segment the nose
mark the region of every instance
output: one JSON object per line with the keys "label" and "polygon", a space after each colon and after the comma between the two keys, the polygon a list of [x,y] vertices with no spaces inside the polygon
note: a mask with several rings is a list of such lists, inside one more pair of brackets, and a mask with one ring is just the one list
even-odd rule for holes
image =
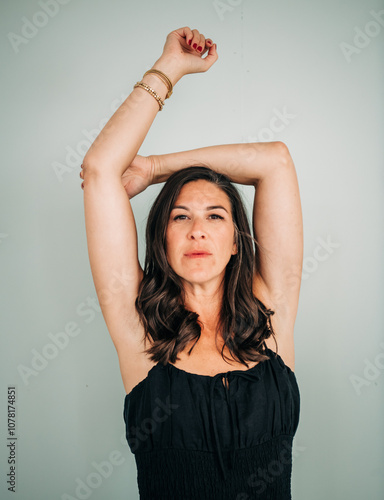
{"label": "nose", "polygon": [[206,234],[203,228],[203,226],[201,222],[197,220],[195,220],[192,225],[191,229],[189,233],[189,238],[194,239],[204,239],[206,238]]}

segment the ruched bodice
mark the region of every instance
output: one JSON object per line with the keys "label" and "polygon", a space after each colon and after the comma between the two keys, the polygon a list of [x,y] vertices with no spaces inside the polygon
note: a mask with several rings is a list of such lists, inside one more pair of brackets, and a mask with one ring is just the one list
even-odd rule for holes
{"label": "ruched bodice", "polygon": [[159,363],[150,370],[147,377],[136,386],[125,398],[123,415],[126,425],[126,437],[131,450],[135,455],[138,472],[138,485],[141,499],[249,500],[253,498],[277,499],[281,500],[290,499],[292,455],[292,441],[299,423],[300,399],[299,390],[295,375],[279,356],[270,349],[265,349],[269,359],[245,371],[237,370],[210,376],[189,373],[170,364],[163,365]]}

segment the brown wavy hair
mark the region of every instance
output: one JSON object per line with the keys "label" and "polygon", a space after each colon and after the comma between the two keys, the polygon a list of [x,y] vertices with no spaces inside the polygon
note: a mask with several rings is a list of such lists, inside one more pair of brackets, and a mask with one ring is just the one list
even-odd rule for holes
{"label": "brown wavy hair", "polygon": [[148,339],[152,346],[144,351],[154,361],[164,363],[176,363],[178,353],[183,351],[189,343],[196,339],[188,353],[189,355],[201,336],[201,325],[198,314],[184,307],[184,292],[181,280],[168,263],[166,255],[166,232],[170,214],[182,187],[189,182],[201,179],[211,182],[224,191],[230,200],[237,247],[237,253],[231,257],[226,267],[224,282],[224,291],[217,332],[221,332],[224,342],[221,353],[224,360],[223,352],[226,345],[234,359],[249,367],[246,361],[262,361],[269,359],[266,354],[264,341],[272,335],[275,341],[277,353],[276,339],[270,319],[274,312],[266,307],[252,292],[253,279],[259,260],[259,244],[251,234],[246,211],[239,193],[228,177],[204,166],[192,166],[175,172],[169,177],[154,202],[149,213],[146,228],[146,252],[144,272],[135,303],[136,308],[145,331],[144,340]]}

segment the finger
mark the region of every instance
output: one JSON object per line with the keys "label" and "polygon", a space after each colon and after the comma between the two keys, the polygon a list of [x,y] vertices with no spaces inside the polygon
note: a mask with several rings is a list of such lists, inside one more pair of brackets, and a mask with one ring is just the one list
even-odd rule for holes
{"label": "finger", "polygon": [[190,44],[192,48],[196,50],[200,41],[200,35],[198,31],[199,30],[193,29],[192,31],[193,35],[193,39],[192,39]]}
{"label": "finger", "polygon": [[205,38],[201,33],[200,35],[199,42],[196,50],[201,53],[202,53],[205,48]]}
{"label": "finger", "polygon": [[185,43],[190,45],[189,41],[190,42],[192,42],[193,37],[193,33],[191,29],[187,26],[186,27],[180,28],[171,32],[170,34],[172,34],[174,33],[185,39]]}
{"label": "finger", "polygon": [[189,27],[185,27],[184,29],[186,36],[185,35],[186,42],[189,46],[190,45],[192,44],[193,36],[194,36],[193,32]]}
{"label": "finger", "polygon": [[185,38],[185,42],[186,40],[187,45],[191,45],[194,35],[193,31],[188,27],[184,27],[186,28],[183,28],[183,35]]}
{"label": "finger", "polygon": [[217,45],[215,44],[213,44],[210,48],[206,57],[200,60],[204,61],[204,63],[206,66],[205,70],[207,70],[217,61],[218,57],[217,50]]}
{"label": "finger", "polygon": [[201,55],[205,55],[208,51],[213,45],[213,41],[210,39],[205,39],[205,47],[201,52],[200,51]]}
{"label": "finger", "polygon": [[84,188],[84,182],[82,182],[81,187],[83,190]]}
{"label": "finger", "polygon": [[174,30],[169,34],[175,33],[182,37],[186,38],[187,36],[190,37],[191,35],[191,31],[189,27],[187,26],[180,28],[176,30]]}

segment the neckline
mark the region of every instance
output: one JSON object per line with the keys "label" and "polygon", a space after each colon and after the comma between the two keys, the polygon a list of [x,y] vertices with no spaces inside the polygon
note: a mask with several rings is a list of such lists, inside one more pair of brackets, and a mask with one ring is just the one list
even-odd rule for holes
{"label": "neckline", "polygon": [[225,372],[220,372],[214,375],[208,375],[200,374],[189,372],[175,366],[168,362],[167,364],[162,366],[169,366],[177,371],[182,372],[186,374],[191,376],[204,378],[208,378],[212,379],[220,375],[224,376],[225,375],[229,373],[248,373],[255,369],[256,369],[256,367],[265,362],[270,360],[265,360],[264,362],[262,361],[258,362],[256,365],[249,369],[245,370],[229,370]]}
{"label": "neckline", "polygon": [[235,373],[249,373],[257,369],[257,367],[269,361],[274,357],[287,369],[288,373],[293,375],[296,380],[295,372],[291,370],[289,366],[285,364],[279,354],[267,347],[266,348],[267,353],[268,351],[269,359],[267,360],[258,362],[256,365],[249,369],[245,370],[230,370],[226,372],[217,373],[216,375],[203,375],[185,371],[186,370],[181,369],[168,362],[165,365],[159,362],[150,369],[146,377],[137,384],[136,386],[132,388],[130,392],[125,394],[125,400],[127,400],[131,395],[135,389],[144,384],[144,382],[148,379],[149,373],[157,367],[161,367],[165,368],[169,366],[176,371],[181,372],[193,377],[212,379],[219,375],[225,376],[228,372]]}
{"label": "neckline", "polygon": [[[228,370],[225,372],[220,372],[213,375],[206,375],[189,372],[175,366],[169,362],[161,365],[165,367],[169,366],[173,369],[191,376],[212,379],[220,375],[223,376],[229,373],[250,373],[262,364],[271,360],[270,352],[276,355],[278,354],[268,348],[265,349],[268,351],[269,360],[260,361],[252,367],[246,370]],[[160,365],[160,361],[158,364]]]}

